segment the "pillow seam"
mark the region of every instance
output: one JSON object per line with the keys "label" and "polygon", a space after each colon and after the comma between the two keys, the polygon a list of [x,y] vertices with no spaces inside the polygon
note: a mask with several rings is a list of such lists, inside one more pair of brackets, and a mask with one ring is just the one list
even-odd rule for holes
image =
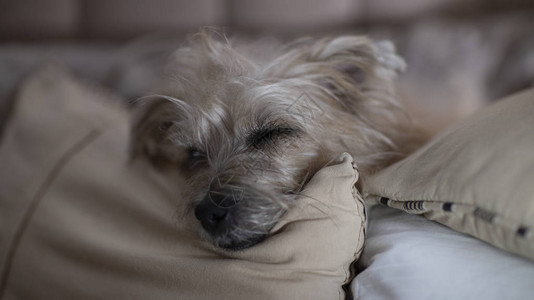
{"label": "pillow seam", "polygon": [[[532,233],[533,227],[512,219],[506,217],[500,214],[473,204],[463,203],[457,203],[450,201],[422,200],[410,200],[406,201],[393,199],[376,195],[368,195],[369,199],[375,198],[375,202],[381,205],[404,211],[410,214],[419,214],[424,215],[430,212],[447,214],[448,213],[459,215],[466,217],[473,217],[500,228],[514,232],[516,238],[520,238],[525,240],[534,241],[534,236]],[[460,207],[462,210],[453,211],[454,207]]]}
{"label": "pillow seam", "polygon": [[93,129],[67,149],[54,164],[53,166],[44,179],[35,193],[31,198],[30,203],[16,227],[15,233],[7,249],[6,262],[1,272],[0,285],[0,299],[4,296],[12,266],[13,259],[27,227],[39,205],[41,200],[64,168],[71,160],[87,146],[98,138],[102,133],[101,129]]}
{"label": "pillow seam", "polygon": [[[354,279],[357,275],[355,264],[359,259],[363,250],[363,245],[362,239],[365,240],[366,233],[367,215],[365,203],[364,199],[361,194],[356,187],[356,183],[359,178],[359,173],[358,168],[353,159],[351,163],[352,171],[353,181],[351,185],[351,193],[354,201],[360,204],[362,209],[360,216],[361,220],[360,227],[361,229],[358,236],[357,244],[359,249],[355,252],[351,261],[348,272],[345,268],[345,280],[342,286],[341,290],[343,295],[340,294],[340,299],[350,300],[354,299],[354,295],[350,286]],[[361,244],[362,246],[358,246]]]}

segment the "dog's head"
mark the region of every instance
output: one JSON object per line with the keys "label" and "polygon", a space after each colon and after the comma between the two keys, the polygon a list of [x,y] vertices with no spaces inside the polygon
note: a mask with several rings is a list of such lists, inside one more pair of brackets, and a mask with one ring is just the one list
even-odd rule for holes
{"label": "dog's head", "polygon": [[272,51],[251,47],[235,46],[225,40],[204,32],[192,38],[189,44],[177,50],[171,61],[165,82],[156,94],[140,98],[132,136],[132,149],[135,156],[148,156],[155,164],[178,167],[183,171],[189,182],[186,199],[190,202],[206,236],[217,246],[228,249],[238,249],[248,247],[262,240],[291,204],[309,178],[339,153],[347,151],[358,157],[363,172],[373,169],[382,161],[388,161],[386,153],[395,147],[395,142],[383,129],[395,132],[391,127],[397,105],[392,94],[391,80],[396,71],[404,67],[403,61],[395,55],[390,43],[377,44],[366,38],[352,36],[314,40],[310,39],[300,40]]}

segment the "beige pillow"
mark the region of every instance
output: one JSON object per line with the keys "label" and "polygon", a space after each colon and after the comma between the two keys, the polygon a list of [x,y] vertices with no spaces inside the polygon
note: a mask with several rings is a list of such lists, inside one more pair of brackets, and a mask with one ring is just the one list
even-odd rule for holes
{"label": "beige pillow", "polygon": [[418,152],[377,174],[366,182],[365,187],[366,200],[372,203],[378,203],[416,214],[422,214],[454,229],[474,236],[505,250],[534,259],[534,88],[498,102],[450,128]]}
{"label": "beige pillow", "polygon": [[342,155],[338,164],[323,169],[312,179],[298,203],[273,230],[271,237],[254,247],[238,252],[227,252],[214,248],[198,238],[199,226],[189,210],[185,209],[178,198],[183,181],[179,174],[160,174],[141,161],[129,162],[127,157],[128,119],[120,105],[110,104],[110,97],[107,93],[78,82],[58,68],[46,68],[33,76],[21,87],[17,104],[0,146],[0,245],[1,265],[0,298],[8,299],[343,299],[346,295],[342,286],[352,278],[350,265],[358,257],[362,247],[365,218],[363,203],[353,187],[358,175],[348,154]]}

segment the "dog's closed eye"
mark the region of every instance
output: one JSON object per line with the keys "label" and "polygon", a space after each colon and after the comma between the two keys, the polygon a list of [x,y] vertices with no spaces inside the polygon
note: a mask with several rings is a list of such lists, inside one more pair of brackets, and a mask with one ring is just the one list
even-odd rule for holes
{"label": "dog's closed eye", "polygon": [[187,150],[189,157],[190,166],[193,168],[201,166],[205,161],[206,157],[206,154],[202,151],[192,146],[191,146],[187,148]]}
{"label": "dog's closed eye", "polygon": [[262,128],[255,130],[248,136],[247,140],[247,144],[253,147],[258,149],[263,148],[278,141],[280,138],[292,136],[297,134],[298,130],[294,128],[285,126],[267,126],[269,127]]}

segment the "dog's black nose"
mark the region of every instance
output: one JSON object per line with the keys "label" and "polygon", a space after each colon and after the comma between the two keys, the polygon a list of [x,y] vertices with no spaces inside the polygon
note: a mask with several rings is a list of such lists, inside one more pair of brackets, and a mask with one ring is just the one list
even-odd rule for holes
{"label": "dog's black nose", "polygon": [[205,199],[198,204],[195,209],[195,216],[201,223],[205,230],[213,234],[219,233],[227,231],[229,223],[229,216],[233,206],[225,206],[225,200],[224,195],[216,196],[211,195],[207,195]]}

